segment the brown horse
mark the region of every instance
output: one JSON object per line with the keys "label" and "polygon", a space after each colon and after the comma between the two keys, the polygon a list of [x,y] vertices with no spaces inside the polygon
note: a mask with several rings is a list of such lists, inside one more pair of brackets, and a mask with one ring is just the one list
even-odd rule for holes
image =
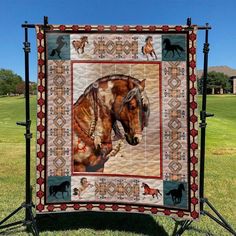
{"label": "brown horse", "polygon": [[114,130],[115,134],[119,134],[120,132],[116,122],[120,121],[124,129],[126,141],[131,145],[136,145],[140,143],[142,138],[142,131],[144,127],[148,125],[149,112],[149,102],[145,92],[145,80],[141,81],[126,75],[111,75],[99,79],[90,85],[80,97],[74,105],[73,112],[73,149],[74,171],[77,172],[103,172],[105,163],[110,157],[115,155],[119,151],[114,151],[112,144],[112,130]]}
{"label": "brown horse", "polygon": [[84,52],[84,49],[87,42],[88,45],[88,38],[87,36],[83,36],[79,39],[81,40],[73,40],[72,43],[73,47],[74,47],[78,54],[80,54],[79,49],[81,49],[81,54],[85,53]]}
{"label": "brown horse", "polygon": [[[150,56],[154,59],[152,60],[157,59],[157,57],[155,51],[153,47],[153,40],[152,36],[148,36],[145,40],[146,44],[142,47],[142,52],[145,56],[146,55],[148,61],[149,59],[148,55],[152,55]],[[153,56],[154,54],[155,58]]]}
{"label": "brown horse", "polygon": [[153,199],[155,195],[156,196],[158,200],[158,193],[161,197],[162,195],[159,189],[150,188],[148,184],[144,183],[142,183],[142,187],[144,188],[144,192],[143,195],[152,195]]}

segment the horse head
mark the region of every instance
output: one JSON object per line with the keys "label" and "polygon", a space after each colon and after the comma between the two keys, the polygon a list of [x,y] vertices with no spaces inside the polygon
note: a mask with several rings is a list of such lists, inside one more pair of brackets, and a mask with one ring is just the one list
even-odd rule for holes
{"label": "horse head", "polygon": [[88,44],[88,36],[82,36],[81,39],[81,41]]}
{"label": "horse head", "polygon": [[141,187],[145,188],[149,188],[148,184],[147,184],[143,182],[142,183]]}
{"label": "horse head", "polygon": [[149,43],[153,41],[153,40],[152,36],[147,36],[145,40],[146,43]]}
{"label": "horse head", "polygon": [[66,187],[69,188],[70,186],[70,182],[68,181],[66,181],[64,182]]}
{"label": "horse head", "polygon": [[117,118],[121,123],[124,129],[126,141],[131,145],[136,145],[140,143],[142,139],[142,131],[144,127],[148,125],[148,120],[150,112],[149,107],[149,101],[146,95],[145,90],[145,80],[141,81],[142,82],[130,79],[132,78],[128,78],[126,88],[121,90],[123,93],[120,99],[115,100],[119,102],[118,108],[119,107]]}
{"label": "horse head", "polygon": [[178,189],[181,190],[185,191],[184,184],[180,183],[182,184],[179,184]]}
{"label": "horse head", "polygon": [[165,38],[163,42],[163,44],[170,45],[171,44],[170,39],[166,38]]}

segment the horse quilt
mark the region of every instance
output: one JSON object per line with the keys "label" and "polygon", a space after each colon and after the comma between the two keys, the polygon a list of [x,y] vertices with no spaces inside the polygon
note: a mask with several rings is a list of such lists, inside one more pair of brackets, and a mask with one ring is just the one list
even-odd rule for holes
{"label": "horse quilt", "polygon": [[176,218],[195,220],[199,218],[198,149],[197,138],[198,132],[196,74],[196,28],[185,26],[121,26],[61,25],[37,25],[38,70],[37,151],[37,198],[36,207],[37,213],[81,211],[85,210],[123,212],[138,212],[165,215]]}

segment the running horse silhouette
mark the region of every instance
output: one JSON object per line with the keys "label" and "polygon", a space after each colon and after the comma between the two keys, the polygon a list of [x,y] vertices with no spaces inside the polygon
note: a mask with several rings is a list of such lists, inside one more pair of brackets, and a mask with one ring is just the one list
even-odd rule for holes
{"label": "running horse silhouette", "polygon": [[61,58],[60,53],[61,55],[61,49],[65,46],[63,45],[67,45],[67,42],[64,41],[64,37],[62,36],[58,36],[56,42],[56,43],[58,46],[54,49],[52,51],[50,55],[51,56],[55,56],[56,52],[58,56],[61,60]]}
{"label": "running horse silhouette", "polygon": [[74,48],[77,52],[79,54],[80,54],[79,49],[81,49],[81,54],[85,53],[84,52],[84,49],[87,42],[88,45],[88,38],[87,36],[83,36],[79,39],[81,40],[74,40],[73,39],[72,44]]}
{"label": "running horse silhouette", "polygon": [[181,53],[185,51],[184,48],[179,45],[175,44],[171,44],[171,43],[170,39],[166,38],[165,40],[164,38],[163,45],[163,51],[167,51],[166,52],[164,56],[165,58],[169,52],[172,52],[172,57],[176,56],[175,55],[175,51],[177,53],[180,58],[181,54]]}
{"label": "running horse silhouette", "polygon": [[165,194],[167,195],[171,195],[172,199],[172,200],[174,204],[175,205],[180,203],[182,199],[182,191],[185,191],[184,185],[182,184],[183,183],[179,184],[177,189],[173,189],[171,190],[167,193]]}
{"label": "running horse silhouette", "polygon": [[111,156],[115,156],[119,149],[119,148],[112,149],[112,130],[114,131],[115,135],[120,137],[120,139],[124,138],[119,129],[117,121],[120,121],[125,133],[125,140],[131,145],[136,145],[140,143],[142,139],[142,131],[148,124],[148,120],[150,112],[149,107],[149,101],[145,91],[145,80],[141,81],[132,77],[124,75],[109,75],[97,80],[86,88],[85,92],[81,95],[74,105],[73,110],[73,149],[74,171],[77,172],[103,172],[105,163]]}
{"label": "running horse silhouette", "polygon": [[144,188],[144,191],[143,195],[151,195],[154,199],[154,196],[156,196],[158,200],[158,193],[161,197],[162,195],[159,189],[150,188],[148,184],[144,183],[142,183],[142,187]]}
{"label": "running horse silhouette", "polygon": [[63,200],[64,198],[64,192],[67,192],[67,196],[69,195],[69,191],[68,189],[70,185],[70,182],[69,181],[65,181],[60,184],[58,185],[51,185],[49,188],[50,197],[52,195],[56,198],[58,197],[56,196],[58,192],[61,192],[62,194]]}
{"label": "running horse silhouette", "polygon": [[[152,36],[148,36],[145,40],[146,44],[142,47],[142,52],[145,56],[146,55],[148,61],[149,59],[148,54],[150,54],[153,59],[158,59],[157,58],[157,57],[153,47],[153,38]],[[154,57],[155,55],[155,58]]]}

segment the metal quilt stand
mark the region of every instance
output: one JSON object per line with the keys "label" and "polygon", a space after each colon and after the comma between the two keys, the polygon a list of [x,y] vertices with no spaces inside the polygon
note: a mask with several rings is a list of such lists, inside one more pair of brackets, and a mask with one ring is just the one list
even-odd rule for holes
{"label": "metal quilt stand", "polygon": [[[200,112],[200,119],[201,121],[199,126],[201,130],[201,137],[200,148],[201,146],[200,155],[200,185],[199,189],[200,207],[200,215],[209,217],[233,235],[236,235],[236,231],[232,227],[223,217],[210,202],[207,198],[204,197],[204,183],[205,161],[205,150],[206,128],[207,124],[205,118],[214,116],[215,114],[207,113],[206,109],[207,89],[207,84],[208,62],[209,45],[208,40],[208,32],[211,28],[207,23],[205,27],[197,27],[201,30],[205,30],[205,40],[203,49],[204,57],[204,65],[202,83],[202,109]],[[174,231],[172,235],[175,236],[179,236],[183,234],[185,230],[187,230],[193,221],[189,220],[179,221],[176,220]],[[215,215],[214,215],[203,208],[207,206],[213,211]],[[187,18],[187,25],[191,28],[191,18]]]}
{"label": "metal quilt stand", "polygon": [[[25,179],[25,201],[16,209],[1,221],[0,222],[0,229],[11,228],[18,225],[26,226],[27,231],[31,232],[33,235],[38,236],[39,234],[35,218],[33,211],[34,205],[32,199],[32,188],[30,178],[31,178],[30,171],[30,143],[32,136],[30,129],[31,124],[30,115],[29,83],[29,62],[30,44],[28,41],[28,28],[35,28],[35,25],[26,23],[22,25],[25,31],[24,51],[25,57],[25,114],[26,118],[25,122],[17,122],[17,125],[25,126],[26,130],[25,136],[26,144],[26,156]],[[205,215],[209,217],[228,231],[234,235],[236,235],[236,233],[234,230],[208,200],[207,198],[204,198],[204,181],[205,149],[206,125],[206,118],[214,115],[206,112],[207,81],[208,63],[208,54],[209,50],[208,35],[208,30],[212,29],[207,25],[203,27],[197,27],[201,30],[205,30],[205,40],[203,52],[204,52],[204,65],[203,78],[202,101],[202,110],[200,114],[201,141],[200,164],[200,189],[199,193],[200,197],[200,214]],[[178,236],[183,234],[186,229],[191,225],[192,221],[191,220],[177,221],[176,222],[173,234],[174,236]],[[17,221],[12,223],[4,224],[6,222],[16,214],[23,209],[25,210],[25,216],[23,220]],[[213,215],[204,209],[205,204],[214,212],[216,216]],[[44,26],[46,30],[48,23],[48,18],[44,16]],[[187,24],[191,29],[191,18],[187,18]]]}
{"label": "metal quilt stand", "polygon": [[[20,126],[24,126],[26,129],[25,137],[26,143],[26,154],[25,177],[25,201],[16,209],[6,217],[0,221],[0,229],[11,228],[15,226],[26,226],[26,230],[36,236],[40,235],[39,234],[33,210],[35,207],[32,200],[31,172],[30,165],[31,164],[30,155],[31,149],[30,144],[32,136],[30,129],[31,124],[30,115],[30,107],[29,84],[29,63],[30,43],[28,40],[28,29],[36,26],[26,23],[21,25],[24,30],[25,36],[23,44],[24,46],[23,51],[24,49],[25,65],[25,115],[26,119],[25,122],[17,122],[16,124]],[[25,210],[25,215],[24,219],[12,223],[4,224],[6,222],[21,210]],[[47,17],[44,17],[44,25],[47,25]]]}

